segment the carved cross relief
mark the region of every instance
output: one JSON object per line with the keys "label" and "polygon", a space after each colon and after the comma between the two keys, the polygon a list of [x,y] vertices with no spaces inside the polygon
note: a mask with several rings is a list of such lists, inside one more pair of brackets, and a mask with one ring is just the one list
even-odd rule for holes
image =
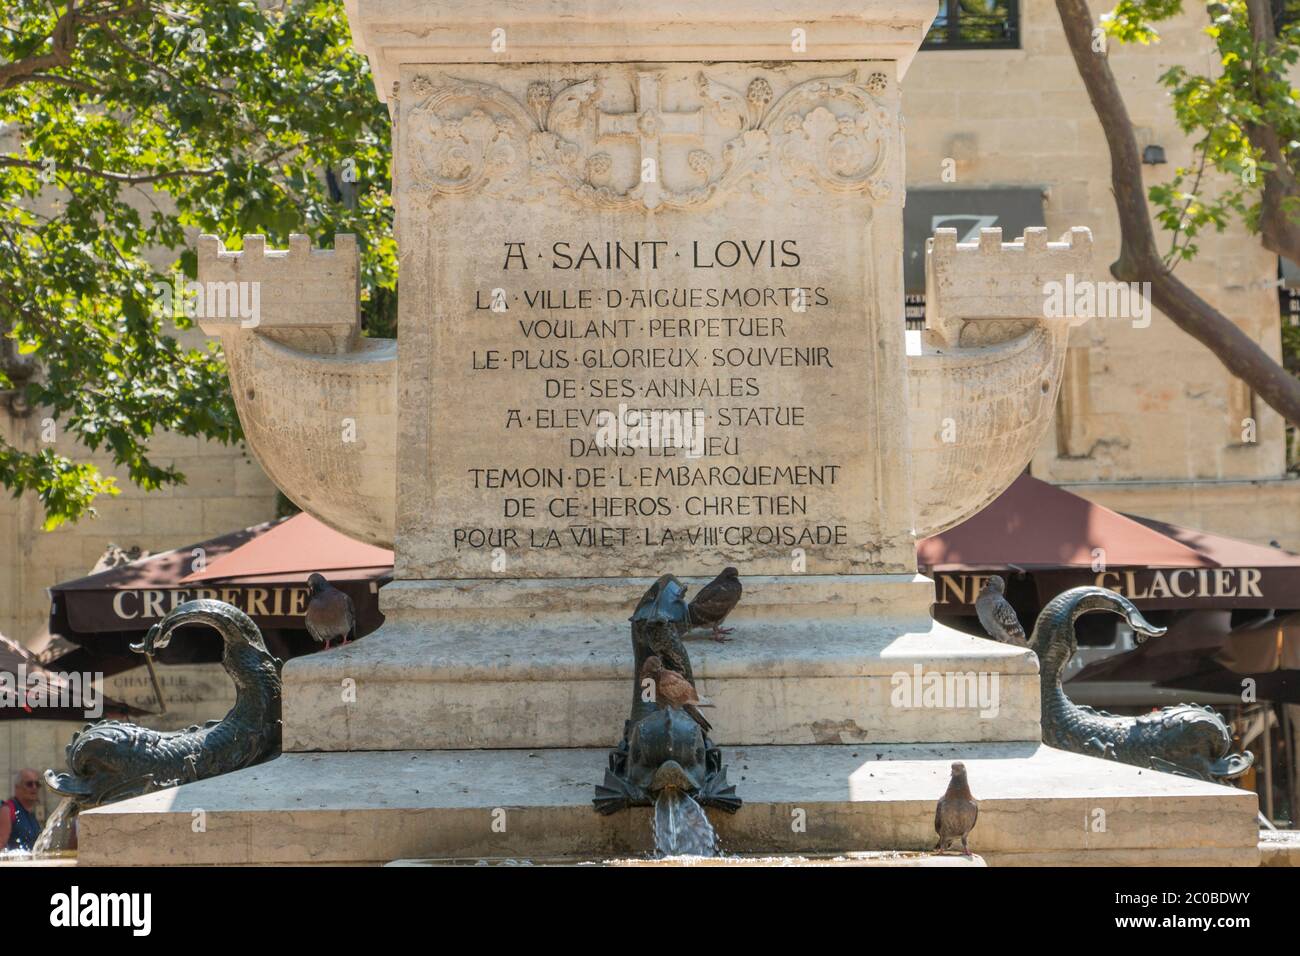
{"label": "carved cross relief", "polygon": [[661,185],[661,171],[663,167],[662,140],[670,137],[703,146],[703,110],[666,111],[662,104],[661,74],[654,72],[638,72],[637,77],[637,110],[629,113],[598,112],[598,140],[630,138],[640,142],[640,184],[628,194],[642,199],[647,209],[657,208],[662,202],[664,191]]}

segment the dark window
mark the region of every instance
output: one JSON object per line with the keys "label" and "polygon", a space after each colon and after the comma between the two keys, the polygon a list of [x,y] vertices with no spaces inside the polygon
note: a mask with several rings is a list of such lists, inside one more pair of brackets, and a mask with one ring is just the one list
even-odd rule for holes
{"label": "dark window", "polygon": [[[1289,258],[1279,256],[1278,281],[1279,300],[1281,316],[1291,326],[1300,325],[1300,269]],[[1288,360],[1292,357],[1287,355]]]}
{"label": "dark window", "polygon": [[1018,0],[940,0],[939,11],[921,49],[1019,48],[1018,16]]}
{"label": "dark window", "polygon": [[925,293],[913,293],[905,295],[905,327],[909,330],[925,330]]}

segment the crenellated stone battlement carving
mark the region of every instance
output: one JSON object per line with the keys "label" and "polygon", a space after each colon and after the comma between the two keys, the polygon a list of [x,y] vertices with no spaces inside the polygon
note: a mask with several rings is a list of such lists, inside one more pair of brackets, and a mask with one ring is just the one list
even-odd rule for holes
{"label": "crenellated stone battlement carving", "polygon": [[1058,394],[1071,319],[1051,315],[1047,305],[1049,284],[1091,275],[1093,245],[1090,230],[1077,226],[1060,242],[1048,242],[1046,228],[1031,228],[1016,242],[1003,242],[1001,229],[983,229],[977,242],[959,243],[954,229],[939,229],[927,243],[926,282],[926,328],[921,337],[921,352],[908,355],[909,413],[914,481],[915,526],[918,537],[942,532],[991,502],[1023,470],[1051,419]]}
{"label": "crenellated stone battlement carving", "polygon": [[[1049,242],[1045,227],[1032,227],[1014,242],[1003,242],[1001,228],[982,229],[977,242],[958,242],[956,229],[939,229],[927,243],[926,301],[927,330],[934,345],[971,346],[994,344],[1024,332],[1025,322],[1047,317],[1045,285],[1062,281],[1070,274],[1082,277],[1090,274],[1093,244],[1090,229],[1075,226],[1061,241]],[[971,324],[997,321],[994,327]]]}
{"label": "crenellated stone battlement carving", "polygon": [[269,336],[279,342],[307,352],[339,354],[355,349],[359,333],[359,255],[355,235],[337,234],[333,250],[313,249],[307,235],[291,234],[287,250],[268,250],[264,235],[244,236],[242,251],[228,251],[217,236],[201,235],[198,245],[198,276],[205,290],[237,283],[256,283],[258,315],[230,314],[235,310],[205,310],[198,320],[202,330],[211,336],[241,329]]}
{"label": "crenellated stone battlement carving", "polygon": [[204,332],[221,337],[235,402],[249,446],[268,475],[294,502],[333,528],[360,540],[390,548],[394,539],[394,468],[397,427],[396,340],[361,337],[359,317],[359,254],[355,236],[339,234],[333,250],[312,249],[307,235],[291,235],[288,250],[268,250],[263,235],[244,236],[242,251],[228,251],[216,236],[200,237],[198,272],[206,300],[214,297],[207,291],[224,292],[223,302],[253,287],[260,307],[256,316],[206,311],[197,319]]}

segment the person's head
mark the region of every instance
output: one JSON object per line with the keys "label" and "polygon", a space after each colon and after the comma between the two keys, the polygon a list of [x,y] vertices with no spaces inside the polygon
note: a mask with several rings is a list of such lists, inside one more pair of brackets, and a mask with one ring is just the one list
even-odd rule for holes
{"label": "person's head", "polygon": [[34,806],[39,795],[40,775],[35,769],[25,768],[17,771],[14,776],[14,794],[19,803],[29,810]]}

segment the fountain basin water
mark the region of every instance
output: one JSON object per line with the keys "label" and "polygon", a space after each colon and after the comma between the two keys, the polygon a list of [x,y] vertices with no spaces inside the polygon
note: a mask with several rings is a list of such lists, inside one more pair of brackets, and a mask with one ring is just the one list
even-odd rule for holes
{"label": "fountain basin water", "polygon": [[666,787],[659,792],[654,807],[653,827],[656,854],[662,857],[690,856],[695,857],[715,857],[718,852],[718,842],[716,834],[703,809],[689,794],[675,787]]}
{"label": "fountain basin water", "polygon": [[78,813],[78,806],[72,798],[64,798],[48,818],[32,849],[33,857],[44,858],[66,853],[75,853],[77,839],[76,820]]}

